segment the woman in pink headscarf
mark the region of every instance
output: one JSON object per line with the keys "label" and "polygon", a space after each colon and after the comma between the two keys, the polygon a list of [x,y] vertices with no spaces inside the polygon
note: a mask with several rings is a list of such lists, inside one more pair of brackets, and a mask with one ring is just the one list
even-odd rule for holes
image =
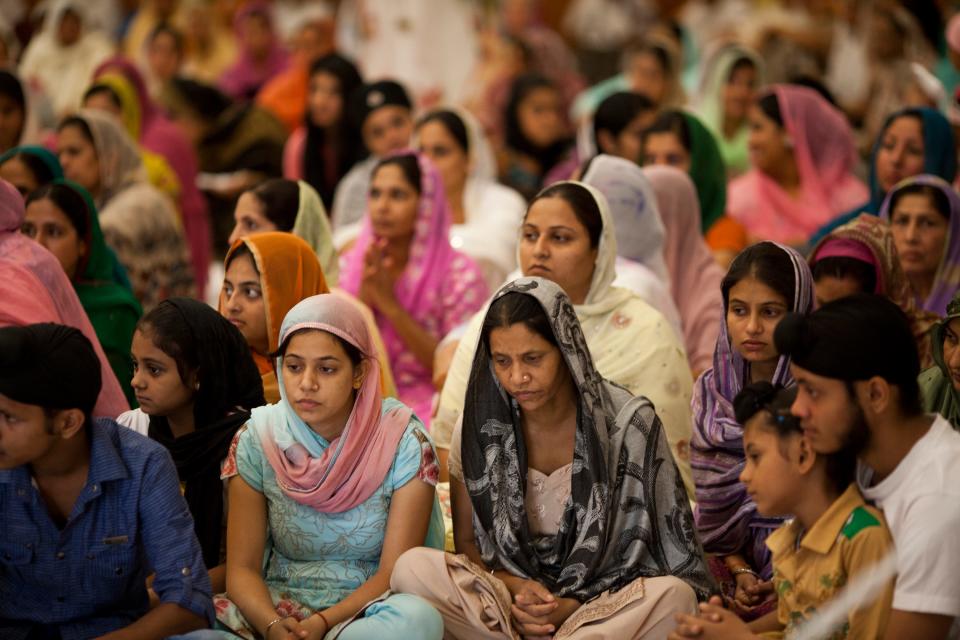
{"label": "woman in pink headscarf", "polygon": [[425,157],[411,152],[402,152],[381,161],[374,170],[369,193],[367,214],[355,246],[343,257],[340,280],[343,289],[357,296],[373,309],[387,349],[400,398],[425,421],[431,413],[433,356],[438,342],[453,329],[469,319],[487,301],[488,289],[481,270],[469,257],[452,248],[449,241],[451,216],[439,173]]}
{"label": "woman in pink headscarf", "polygon": [[720,286],[725,272],[716,262],[702,235],[690,231],[700,228],[700,207],[696,188],[687,173],[669,166],[650,166],[643,169],[652,186],[665,230],[664,257],[668,269],[672,296],[680,314],[687,356],[695,378],[712,366],[714,351],[724,313]]}
{"label": "woman in pink headscarf", "polygon": [[749,110],[750,132],[748,142],[751,170],[730,183],[727,202],[729,216],[744,225],[753,240],[769,240],[796,246],[804,245],[819,227],[868,199],[868,189],[852,172],[858,158],[852,131],[843,114],[812,89],[790,85],[775,85],[757,99]]}
{"label": "woman in pink headscarf", "polygon": [[277,38],[269,6],[266,2],[254,1],[246,4],[237,14],[234,21],[235,31],[240,50],[237,61],[222,75],[218,83],[221,90],[231,97],[238,99],[252,99],[269,78],[287,69],[289,57]]}
{"label": "woman in pink headscarf", "polygon": [[0,301],[0,326],[20,326],[43,322],[51,322],[76,327],[91,341],[101,363],[102,387],[94,412],[94,416],[114,418],[129,408],[120,386],[104,353],[94,330],[71,284],[58,260],[42,246],[19,232],[25,216],[23,198],[14,186],[0,178]]}

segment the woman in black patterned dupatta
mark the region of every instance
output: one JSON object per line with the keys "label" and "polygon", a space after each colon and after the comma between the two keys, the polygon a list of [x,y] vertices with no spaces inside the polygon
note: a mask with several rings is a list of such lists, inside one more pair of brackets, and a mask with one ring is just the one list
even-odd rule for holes
{"label": "woman in black patterned dupatta", "polygon": [[454,432],[449,458],[457,556],[427,549],[409,550],[394,567],[392,588],[428,599],[443,616],[447,635],[458,638],[497,638],[521,636],[659,638],[674,626],[672,613],[693,608],[714,589],[694,533],[692,516],[683,485],[660,422],[651,403],[603,379],[596,370],[570,300],[556,284],[540,278],[523,278],[501,288],[487,312],[472,368],[462,421]]}

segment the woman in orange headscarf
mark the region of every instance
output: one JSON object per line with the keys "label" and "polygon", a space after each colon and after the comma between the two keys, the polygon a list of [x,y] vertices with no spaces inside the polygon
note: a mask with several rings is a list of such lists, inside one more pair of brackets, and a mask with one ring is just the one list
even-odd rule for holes
{"label": "woman in orange headscarf", "polygon": [[[277,351],[281,324],[288,311],[303,299],[330,291],[314,250],[302,239],[290,233],[280,232],[267,232],[249,235],[239,239],[232,245],[225,259],[225,277],[220,297],[219,312],[241,330],[250,347],[263,379],[265,397],[268,403],[277,403],[280,397],[274,364],[273,354]],[[378,353],[381,375],[381,390],[384,396],[396,396],[395,386],[381,338],[369,308],[361,308]],[[353,297],[344,296],[359,305]]]}

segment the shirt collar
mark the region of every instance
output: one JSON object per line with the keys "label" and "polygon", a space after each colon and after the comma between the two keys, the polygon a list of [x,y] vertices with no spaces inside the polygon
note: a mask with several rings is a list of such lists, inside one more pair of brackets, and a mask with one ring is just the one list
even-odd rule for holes
{"label": "shirt collar", "polygon": [[124,428],[109,420],[97,419],[89,426],[91,438],[91,457],[88,483],[123,479],[129,477],[129,472],[117,447],[117,429]]}
{"label": "shirt collar", "polygon": [[851,484],[846,490],[826,511],[803,537],[800,545],[816,553],[827,554],[836,542],[854,510],[866,505],[855,483]]}

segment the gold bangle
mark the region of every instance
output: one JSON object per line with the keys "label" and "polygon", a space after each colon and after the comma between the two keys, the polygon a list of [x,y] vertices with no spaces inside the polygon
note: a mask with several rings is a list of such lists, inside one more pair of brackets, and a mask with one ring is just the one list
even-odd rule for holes
{"label": "gold bangle", "polygon": [[749,574],[755,577],[758,581],[762,580],[759,574],[747,566],[741,566],[730,570],[731,575],[735,578],[739,575],[744,574]]}
{"label": "gold bangle", "polygon": [[269,633],[273,625],[274,625],[291,616],[281,616],[271,621],[266,627],[263,636],[265,640],[268,639]]}

